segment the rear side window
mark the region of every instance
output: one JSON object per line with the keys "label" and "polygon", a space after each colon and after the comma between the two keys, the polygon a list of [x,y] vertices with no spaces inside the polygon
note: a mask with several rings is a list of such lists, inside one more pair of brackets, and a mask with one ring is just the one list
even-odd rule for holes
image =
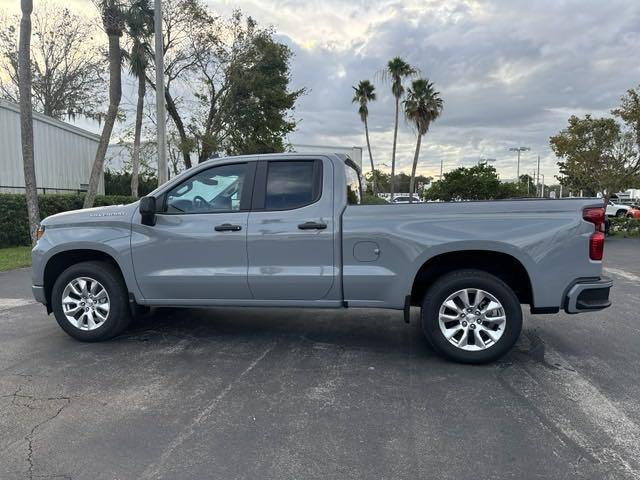
{"label": "rear side window", "polygon": [[276,161],[268,163],[264,209],[270,210],[285,210],[299,208],[315,202],[320,198],[322,177],[321,172],[321,162],[312,160],[310,161]]}

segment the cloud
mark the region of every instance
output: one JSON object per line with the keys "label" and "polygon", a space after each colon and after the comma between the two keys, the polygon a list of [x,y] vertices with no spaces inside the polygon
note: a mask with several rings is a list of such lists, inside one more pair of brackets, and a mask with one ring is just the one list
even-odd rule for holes
{"label": "cloud", "polygon": [[[470,165],[482,157],[497,158],[496,165],[503,178],[515,177],[515,156],[507,148],[517,145],[531,146],[532,151],[522,155],[521,173],[535,168],[538,153],[542,158],[543,173],[549,178],[558,172],[547,139],[562,128],[571,113],[607,114],[627,88],[635,86],[640,78],[640,66],[631,59],[640,48],[640,3],[632,1],[531,1],[517,0],[479,1],[465,0],[431,1],[408,1],[310,2],[286,0],[232,2],[261,22],[274,25],[280,37],[295,53],[292,65],[294,86],[306,86],[310,92],[299,102],[295,116],[301,120],[299,130],[289,138],[293,143],[364,144],[363,128],[351,100],[351,85],[364,78],[375,81],[379,100],[370,106],[370,123],[374,160],[389,163],[391,148],[394,105],[389,86],[383,83],[377,74],[389,58],[399,54],[421,69],[422,74],[434,81],[445,101],[444,114],[433,126],[425,139],[420,168],[424,173],[439,173],[441,160],[447,169],[463,164]],[[399,167],[407,171],[412,160],[415,137],[409,126],[401,119],[398,154]],[[212,8],[231,8],[231,2],[212,3]]]}

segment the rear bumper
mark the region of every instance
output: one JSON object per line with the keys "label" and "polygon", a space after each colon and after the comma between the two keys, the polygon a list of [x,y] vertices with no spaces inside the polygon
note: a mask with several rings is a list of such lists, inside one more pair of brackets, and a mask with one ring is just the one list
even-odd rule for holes
{"label": "rear bumper", "polygon": [[609,293],[614,281],[607,277],[602,277],[598,279],[579,280],[568,289],[565,300],[564,308],[567,313],[576,313],[601,310],[610,306],[611,302],[609,299]]}

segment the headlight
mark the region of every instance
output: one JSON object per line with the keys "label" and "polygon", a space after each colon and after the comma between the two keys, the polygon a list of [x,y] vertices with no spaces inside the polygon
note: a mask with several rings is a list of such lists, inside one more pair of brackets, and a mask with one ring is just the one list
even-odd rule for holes
{"label": "headlight", "polygon": [[43,236],[45,231],[45,227],[41,225],[37,228],[36,235],[37,240],[38,240]]}

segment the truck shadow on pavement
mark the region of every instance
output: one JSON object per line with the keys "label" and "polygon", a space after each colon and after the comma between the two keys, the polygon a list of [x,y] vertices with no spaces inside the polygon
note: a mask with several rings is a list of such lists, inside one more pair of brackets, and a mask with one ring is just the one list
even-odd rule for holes
{"label": "truck shadow on pavement", "polygon": [[402,313],[363,309],[346,311],[337,310],[225,308],[206,309],[190,308],[154,308],[151,312],[136,319],[125,333],[113,341],[132,341],[160,344],[186,340],[201,347],[212,341],[219,342],[241,343],[254,342],[259,345],[265,341],[278,341],[290,344],[308,345],[313,348],[334,348],[364,350],[374,353],[394,353],[424,358],[438,358],[421,334],[417,310],[412,317],[410,326],[403,322]]}

